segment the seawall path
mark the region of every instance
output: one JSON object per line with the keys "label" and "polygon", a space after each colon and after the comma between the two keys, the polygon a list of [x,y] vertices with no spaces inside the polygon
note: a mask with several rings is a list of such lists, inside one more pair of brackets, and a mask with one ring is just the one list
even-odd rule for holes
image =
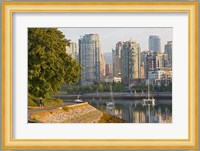
{"label": "seawall path", "polygon": [[84,103],[76,104],[58,108],[54,109],[39,111],[41,112],[36,112],[30,115],[29,116],[29,120],[35,121],[43,123],[96,123],[100,120],[103,115],[103,113],[87,103],[87,102]]}

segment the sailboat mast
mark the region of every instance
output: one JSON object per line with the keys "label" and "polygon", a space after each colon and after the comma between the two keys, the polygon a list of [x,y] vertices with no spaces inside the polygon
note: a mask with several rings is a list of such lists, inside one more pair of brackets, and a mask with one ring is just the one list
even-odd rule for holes
{"label": "sailboat mast", "polygon": [[148,79],[148,100],[149,98],[149,77]]}
{"label": "sailboat mast", "polygon": [[113,93],[111,83],[110,85],[111,97],[111,99],[112,103],[114,99],[113,98]]}

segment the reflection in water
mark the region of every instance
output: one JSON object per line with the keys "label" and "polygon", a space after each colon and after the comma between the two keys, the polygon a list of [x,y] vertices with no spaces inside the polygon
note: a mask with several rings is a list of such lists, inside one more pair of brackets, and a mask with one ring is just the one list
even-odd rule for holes
{"label": "reflection in water", "polygon": [[115,101],[115,107],[108,107],[105,102],[97,101],[91,101],[90,104],[102,111],[112,115],[114,115],[127,121],[127,123],[171,123],[172,121],[172,105],[171,103],[165,104],[157,104],[154,106],[149,105],[143,106],[141,103],[141,101],[128,101],[124,100],[126,101]]}

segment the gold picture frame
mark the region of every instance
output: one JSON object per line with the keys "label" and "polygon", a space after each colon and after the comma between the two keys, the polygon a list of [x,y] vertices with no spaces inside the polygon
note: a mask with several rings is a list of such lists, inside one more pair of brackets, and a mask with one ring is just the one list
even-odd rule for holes
{"label": "gold picture frame", "polygon": [[[198,147],[198,2],[25,2],[2,2],[2,31],[3,35],[2,48],[2,139],[3,139],[2,143],[3,149],[197,149]],[[12,54],[12,15],[17,12],[21,12],[25,13],[30,12],[184,12],[188,13],[188,37],[189,41],[188,64],[188,95],[189,93],[188,102],[189,106],[188,107],[189,112],[188,115],[188,128],[189,126],[188,135],[188,139],[122,139],[118,138],[114,139],[16,139],[12,138],[13,131],[12,122],[13,116],[12,105]]]}

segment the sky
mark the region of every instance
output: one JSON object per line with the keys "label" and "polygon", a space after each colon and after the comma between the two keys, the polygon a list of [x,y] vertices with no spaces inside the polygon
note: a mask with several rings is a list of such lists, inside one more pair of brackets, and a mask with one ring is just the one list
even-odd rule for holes
{"label": "sky", "polygon": [[122,41],[134,40],[135,41],[140,44],[141,50],[141,51],[148,50],[148,40],[150,35],[156,35],[160,37],[161,41],[161,51],[164,51],[164,46],[167,42],[168,41],[173,41],[173,28],[125,28],[77,28],[70,28],[66,27],[68,28],[57,28],[61,31],[62,31],[66,38],[66,39],[70,39],[72,42],[76,42],[78,45],[78,38],[79,40],[81,35],[82,36],[86,34],[99,34],[100,43],[101,47],[101,53],[104,54],[102,53],[112,52],[112,49],[114,49],[117,42]]}

